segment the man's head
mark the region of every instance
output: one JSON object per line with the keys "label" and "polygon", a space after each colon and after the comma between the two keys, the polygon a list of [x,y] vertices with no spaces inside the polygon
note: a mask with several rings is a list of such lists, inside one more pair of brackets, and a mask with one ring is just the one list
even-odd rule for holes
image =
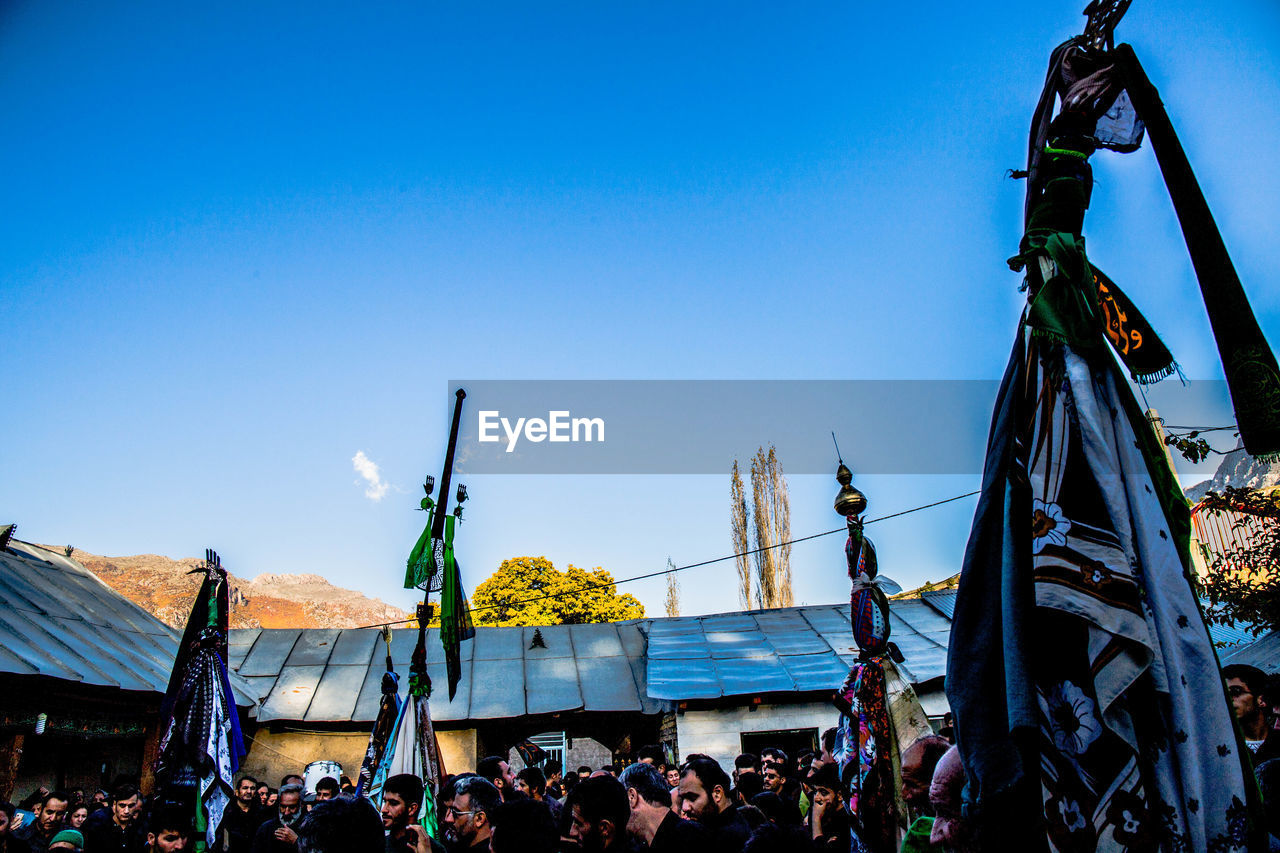
{"label": "man's head", "polygon": [[35,810],[37,828],[41,835],[48,837],[54,833],[62,824],[68,807],[69,797],[66,792],[58,790],[47,793],[42,798],[39,805]]}
{"label": "man's head", "polygon": [[687,818],[702,822],[711,821],[717,815],[731,806],[731,784],[728,776],[716,761],[708,758],[696,758],[685,765],[681,770],[678,793],[681,814]]}
{"label": "man's head", "polygon": [[453,786],[454,796],[451,806],[444,812],[443,822],[457,840],[465,849],[491,837],[491,816],[501,802],[501,795],[497,788],[485,778],[477,775],[458,778]]}
{"label": "man's head", "polygon": [[288,826],[296,821],[300,813],[304,789],[301,783],[283,785],[279,791],[276,806],[278,816],[281,823]]}
{"label": "man's head", "polygon": [[122,783],[114,787],[111,792],[111,810],[112,818],[116,825],[123,827],[131,826],[140,814],[141,798],[137,787],[128,783]]}
{"label": "man's head", "polygon": [[1233,664],[1222,668],[1222,675],[1226,683],[1227,691],[1236,717],[1242,724],[1265,717],[1268,707],[1262,696],[1267,683],[1267,676],[1261,669],[1245,664]]}
{"label": "man's head", "polygon": [[679,767],[675,766],[671,766],[665,772],[665,780],[669,787],[670,788],[675,788],[679,785],[680,773]]}
{"label": "man's head", "polygon": [[598,853],[602,851],[623,850],[626,844],[626,829],[630,816],[627,793],[618,780],[608,776],[590,778],[577,785],[566,801],[566,808],[571,814],[569,837],[577,841],[584,853]]}
{"label": "man's head", "polygon": [[247,807],[253,805],[257,797],[257,793],[258,783],[254,778],[246,775],[241,777],[237,783],[236,790],[236,798],[239,802]]}
{"label": "man's head", "polygon": [[774,763],[783,765],[785,768],[789,763],[789,756],[782,750],[775,747],[766,747],[761,753],[762,763]]}
{"label": "man's head", "polygon": [[761,793],[764,789],[763,777],[760,773],[748,772],[740,775],[734,789],[735,798],[742,804],[749,804],[753,797]]}
{"label": "man's head", "polygon": [[296,784],[305,786],[305,782],[304,777],[296,774],[288,774],[282,778],[280,785],[282,789],[287,786]]}
{"label": "man's head", "polygon": [[915,740],[902,754],[901,763],[902,795],[914,815],[932,815],[932,809],[929,803],[929,792],[935,769],[938,763],[952,746],[946,739],[936,735],[928,735]]}
{"label": "man's head", "polygon": [[515,775],[511,770],[507,761],[499,756],[489,756],[480,760],[477,766],[477,773],[496,787],[504,798],[514,788]]}
{"label": "man's head", "polygon": [[834,757],[835,743],[838,731],[837,727],[831,727],[823,732],[820,741],[821,747],[821,751],[819,756],[820,760],[826,763],[834,761]]}
{"label": "man's head", "polygon": [[560,834],[547,807],[530,799],[502,803],[493,813],[491,844],[492,853],[556,853],[560,848]]}
{"label": "man's head", "polygon": [[[806,780],[811,791],[815,808],[822,809],[824,816],[829,814],[843,806],[843,796],[838,773],[834,764],[824,764],[809,775]],[[825,833],[830,831],[830,824],[823,827]]]}
{"label": "man's head", "polygon": [[626,827],[632,835],[639,835],[642,826],[670,810],[671,800],[670,789],[659,769],[651,764],[638,763],[625,768],[618,779],[624,788],[630,812],[630,817]]}
{"label": "man's head", "polygon": [[84,848],[84,837],[80,831],[72,829],[66,829],[57,832],[51,839],[46,849],[50,851],[58,851],[58,853],[78,853]]}
{"label": "man's head", "polygon": [[382,788],[381,820],[383,828],[394,834],[400,832],[410,824],[416,822],[424,792],[423,782],[418,776],[411,774],[398,774],[387,779]]}
{"label": "man's head", "polygon": [[515,789],[526,796],[538,801],[542,801],[544,797],[546,788],[546,779],[542,771],[536,767],[526,767],[516,775],[514,785]]}
{"label": "man's head", "polygon": [[549,783],[557,782],[562,778],[563,768],[562,762],[553,758],[545,761],[542,766],[545,777]]}
{"label": "man's head", "polygon": [[638,754],[638,762],[655,765],[660,765],[664,763],[664,757],[661,747],[656,745],[647,745],[641,748]]}
{"label": "man's head", "polygon": [[780,794],[787,781],[786,770],[785,765],[775,762],[765,762],[762,778],[764,789],[774,793]]}
{"label": "man's head", "polygon": [[379,820],[377,812],[367,799],[337,798],[318,802],[315,806],[296,826],[298,853],[363,853],[367,851],[380,851],[384,849],[383,821]]}
{"label": "man's head", "polygon": [[964,851],[972,849],[972,831],[962,816],[962,795],[966,778],[958,747],[952,746],[937,763],[929,791],[929,800],[935,816],[930,838],[930,843],[954,851]]}
{"label": "man's head", "polygon": [[581,765],[577,770],[577,774],[580,779],[586,779],[590,777],[592,770],[588,765]]}
{"label": "man's head", "polygon": [[339,783],[334,777],[326,776],[318,781],[315,788],[316,800],[318,802],[328,801],[337,797],[340,790]]}
{"label": "man's head", "polygon": [[750,753],[742,753],[735,758],[734,765],[734,774],[735,782],[742,774],[758,774],[760,770],[760,759],[757,755]]}
{"label": "man's head", "polygon": [[151,853],[181,853],[189,848],[192,831],[192,817],[185,810],[174,807],[166,807],[154,810],[147,821],[147,843]]}

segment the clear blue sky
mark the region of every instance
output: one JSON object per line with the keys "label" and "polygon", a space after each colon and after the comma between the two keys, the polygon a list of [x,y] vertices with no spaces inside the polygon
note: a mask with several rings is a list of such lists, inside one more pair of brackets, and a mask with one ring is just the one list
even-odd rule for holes
{"label": "clear blue sky", "polygon": [[[9,2],[0,6],[0,231],[0,357],[6,402],[0,426],[0,522],[18,521],[22,538],[107,553],[194,556],[212,545],[236,573],[312,572],[407,607],[398,582],[423,516],[415,511],[422,475],[440,469],[451,378],[998,378],[1007,357],[1022,297],[1003,260],[1017,250],[1024,185],[1001,177],[1024,162],[1028,122],[1052,47],[1081,28],[1083,2],[867,4],[619,3],[537,4],[222,4]],[[1137,0],[1120,27],[1161,90],[1270,341],[1280,343],[1280,301],[1273,253],[1280,242],[1280,6],[1269,0],[1223,4]],[[508,556],[537,554],[626,576],[729,553],[727,477],[484,477],[467,480],[473,496],[458,547],[469,590]],[[1093,259],[1130,292],[1193,379],[1222,375],[1189,262],[1149,148],[1136,155],[1095,157],[1098,183],[1086,232]],[[909,585],[957,571],[973,501],[873,527],[885,572]],[[824,603],[848,595],[838,536],[795,547],[796,599]],[[977,478],[860,478],[879,515],[976,488]],[[792,529],[797,536],[838,526],[830,477],[792,478]],[[734,609],[732,563],[685,573],[685,612]],[[389,487],[375,502],[352,466],[361,450]],[[662,580],[632,585],[652,614],[661,612]]]}

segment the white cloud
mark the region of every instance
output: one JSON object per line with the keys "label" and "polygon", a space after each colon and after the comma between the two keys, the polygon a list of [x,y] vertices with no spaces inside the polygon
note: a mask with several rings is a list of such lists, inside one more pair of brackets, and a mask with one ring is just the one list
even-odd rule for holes
{"label": "white cloud", "polygon": [[390,487],[388,483],[382,479],[378,465],[366,456],[363,451],[358,451],[352,458],[353,469],[366,482],[365,496],[376,502],[380,501],[385,495]]}

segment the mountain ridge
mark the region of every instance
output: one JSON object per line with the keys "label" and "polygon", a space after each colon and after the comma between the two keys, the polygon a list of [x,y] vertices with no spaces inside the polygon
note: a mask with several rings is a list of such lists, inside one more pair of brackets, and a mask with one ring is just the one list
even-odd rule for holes
{"label": "mountain ridge", "polygon": [[[381,600],[333,584],[321,576],[308,573],[292,574],[263,572],[248,580],[228,571],[231,588],[230,628],[352,628],[410,619],[411,614]],[[70,556],[91,571],[110,587],[170,626],[179,629],[185,624],[200,583],[200,575],[188,573],[204,565],[202,560],[191,558],[175,559],[155,554],[105,556],[75,549]]]}

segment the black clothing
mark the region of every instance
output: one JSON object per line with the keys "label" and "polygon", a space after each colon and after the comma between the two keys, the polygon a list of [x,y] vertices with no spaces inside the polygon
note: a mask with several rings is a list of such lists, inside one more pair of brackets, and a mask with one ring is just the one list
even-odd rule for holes
{"label": "black clothing", "polygon": [[298,853],[297,842],[290,843],[277,839],[274,834],[276,830],[284,826],[278,814],[261,824],[254,835],[250,853]]}
{"label": "black clothing", "polygon": [[[417,836],[406,829],[398,833],[387,833],[385,847],[385,853],[415,853],[417,846]],[[432,853],[446,853],[447,849],[441,841],[428,837]]]}
{"label": "black clothing", "polygon": [[702,853],[705,849],[707,841],[707,832],[703,827],[695,822],[681,819],[672,812],[668,811],[658,828],[648,848],[652,853]]}
{"label": "black clothing", "polygon": [[11,853],[25,853],[29,849],[31,853],[45,853],[53,834],[60,831],[61,827],[55,827],[54,832],[47,836],[41,835],[38,830],[38,820],[33,821],[9,833],[9,837],[14,843],[5,845]]}
{"label": "black clothing", "polygon": [[[816,850],[827,851],[849,851],[851,842],[851,826],[849,814],[842,805],[837,808],[833,803],[831,813],[824,816],[822,823],[822,836],[813,839],[813,845]],[[811,810],[810,820],[814,814]]]}
{"label": "black clothing", "polygon": [[740,853],[751,833],[750,827],[738,810],[738,806],[732,804],[730,807],[717,813],[704,823],[705,828],[709,830],[712,840],[712,848],[715,853]]}
{"label": "black clothing", "polygon": [[1266,738],[1256,751],[1250,751],[1246,744],[1246,751],[1250,753],[1253,768],[1257,768],[1263,762],[1271,759],[1280,757],[1280,732],[1268,726]]}
{"label": "black clothing", "polygon": [[84,853],[140,853],[146,848],[146,842],[141,825],[143,820],[135,819],[128,829],[123,829],[114,822],[110,808],[103,808],[89,816],[80,829],[85,840]]}
{"label": "black clothing", "polygon": [[255,798],[247,812],[241,810],[235,801],[227,805],[217,831],[217,842],[222,853],[250,853],[256,831],[261,825],[265,817]]}

